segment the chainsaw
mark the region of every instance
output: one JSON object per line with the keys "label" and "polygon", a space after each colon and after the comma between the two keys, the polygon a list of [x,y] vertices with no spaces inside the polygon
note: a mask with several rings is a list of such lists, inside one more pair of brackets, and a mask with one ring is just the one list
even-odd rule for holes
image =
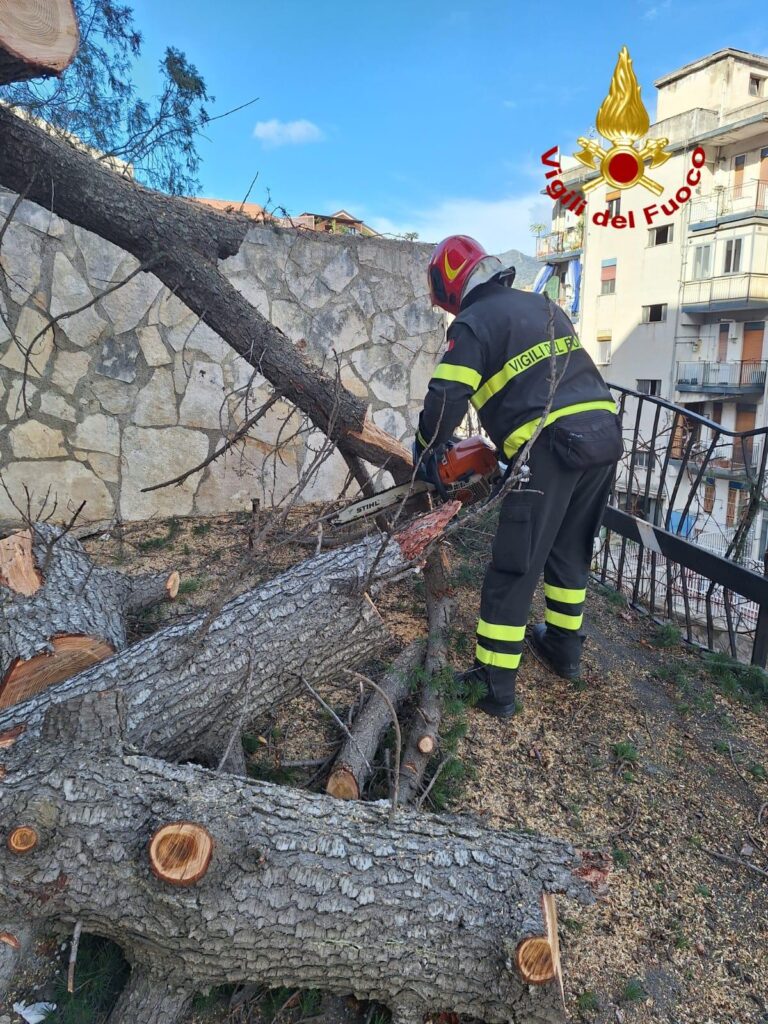
{"label": "chainsaw", "polygon": [[[473,436],[446,447],[438,465],[438,472],[448,499],[470,504],[490,495],[493,486],[501,477],[501,470],[494,447],[480,436]],[[419,479],[389,488],[370,497],[355,502],[339,512],[331,520],[331,525],[337,526],[374,516],[394,506],[404,502],[406,512],[413,499],[425,494],[438,495],[437,488],[432,484]]]}

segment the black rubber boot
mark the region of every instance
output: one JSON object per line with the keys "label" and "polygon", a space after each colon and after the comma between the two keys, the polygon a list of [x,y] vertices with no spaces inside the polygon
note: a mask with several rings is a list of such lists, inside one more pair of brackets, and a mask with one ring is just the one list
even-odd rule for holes
{"label": "black rubber boot", "polygon": [[585,636],[580,633],[563,634],[543,623],[536,623],[529,631],[526,638],[527,643],[537,658],[541,661],[553,672],[562,678],[571,680],[579,678],[581,653]]}
{"label": "black rubber boot", "polygon": [[472,706],[493,717],[504,719],[512,717],[515,713],[516,707],[514,692],[514,683],[495,687],[487,669],[483,666],[476,666],[462,673],[458,673],[455,677],[457,684],[472,682],[480,682],[486,687],[486,694]]}

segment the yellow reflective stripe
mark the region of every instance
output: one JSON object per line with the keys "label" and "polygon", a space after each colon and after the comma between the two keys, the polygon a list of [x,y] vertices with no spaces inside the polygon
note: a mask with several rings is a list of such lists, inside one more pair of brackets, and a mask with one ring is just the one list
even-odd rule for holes
{"label": "yellow reflective stripe", "polygon": [[545,622],[549,624],[569,630],[579,630],[583,621],[583,614],[572,616],[548,609],[545,610]]}
{"label": "yellow reflective stripe", "polygon": [[426,442],[421,434],[420,430],[417,429],[416,436],[417,440],[421,446],[425,449],[429,446],[427,440]]}
{"label": "yellow reflective stripe", "polygon": [[[544,423],[545,427],[563,417],[582,412],[604,410],[617,414],[616,404],[611,400],[599,400],[601,401],[586,402],[564,407],[549,414]],[[532,437],[541,420],[541,416],[524,424],[509,435],[504,442],[503,446],[505,455],[510,458]]]}
{"label": "yellow reflective stripe", "polygon": [[521,658],[521,653],[511,654],[504,654],[488,650],[477,644],[475,654],[477,660],[485,664],[495,667],[511,669],[518,669]]}
{"label": "yellow reflective stripe", "polygon": [[[478,390],[472,399],[473,406],[478,410],[489,400],[503,388],[516,376],[545,359],[551,357],[553,345],[552,341],[547,340],[538,343],[512,358]],[[557,356],[564,355],[572,351],[583,348],[577,336],[565,336],[554,340],[554,349]]]}
{"label": "yellow reflective stripe", "polygon": [[575,604],[582,603],[586,597],[586,589],[571,589],[555,586],[545,583],[544,588],[545,597],[558,601],[562,603]]}
{"label": "yellow reflective stripe", "polygon": [[524,640],[525,630],[525,626],[511,626],[489,623],[480,618],[477,625],[477,634],[491,639],[512,642],[518,642]]}
{"label": "yellow reflective stripe", "polygon": [[469,367],[453,364],[441,362],[436,366],[431,379],[442,379],[462,383],[468,385],[475,392],[482,380],[481,374]]}

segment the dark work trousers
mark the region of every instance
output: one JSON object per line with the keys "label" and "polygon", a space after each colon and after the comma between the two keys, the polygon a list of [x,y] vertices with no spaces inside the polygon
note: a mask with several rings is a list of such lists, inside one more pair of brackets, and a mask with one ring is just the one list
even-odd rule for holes
{"label": "dark work trousers", "polygon": [[540,577],[544,571],[547,633],[564,655],[564,660],[578,660],[581,647],[580,631],[594,539],[599,529],[613,478],[614,465],[577,470],[564,467],[557,454],[550,449],[550,428],[544,429],[529,454],[530,479],[522,489],[510,492],[503,501],[489,565],[482,588],[480,617],[477,629],[476,666],[483,669],[490,697],[501,704],[513,704],[515,684],[532,597]]}

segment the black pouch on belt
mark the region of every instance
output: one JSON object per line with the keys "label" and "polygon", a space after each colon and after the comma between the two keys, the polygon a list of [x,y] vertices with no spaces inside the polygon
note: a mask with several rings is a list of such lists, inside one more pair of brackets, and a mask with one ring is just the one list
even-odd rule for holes
{"label": "black pouch on belt", "polygon": [[616,463],[623,453],[623,445],[620,420],[618,416],[606,410],[598,410],[591,412],[577,413],[564,418],[550,427],[550,445],[562,464],[568,469],[579,470],[608,465]]}

